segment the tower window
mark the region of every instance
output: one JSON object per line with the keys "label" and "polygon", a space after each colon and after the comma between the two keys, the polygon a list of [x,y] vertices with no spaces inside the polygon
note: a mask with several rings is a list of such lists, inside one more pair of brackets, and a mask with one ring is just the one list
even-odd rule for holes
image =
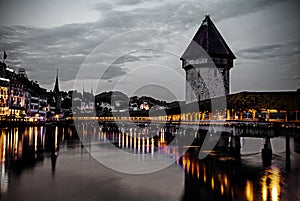
{"label": "tower window", "polygon": [[214,77],[217,77],[217,69],[215,69],[214,72]]}

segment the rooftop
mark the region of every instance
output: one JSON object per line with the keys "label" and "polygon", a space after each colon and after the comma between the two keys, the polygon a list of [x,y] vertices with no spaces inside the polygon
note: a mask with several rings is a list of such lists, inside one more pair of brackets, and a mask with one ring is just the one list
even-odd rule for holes
{"label": "rooftop", "polygon": [[206,16],[197,32],[196,33],[191,42],[183,54],[181,58],[181,60],[183,60],[195,58],[199,58],[199,57],[201,53],[198,45],[199,45],[212,57],[219,57],[231,59],[236,59],[235,55],[233,53],[218,30],[214,24],[211,20],[209,15],[206,15]]}

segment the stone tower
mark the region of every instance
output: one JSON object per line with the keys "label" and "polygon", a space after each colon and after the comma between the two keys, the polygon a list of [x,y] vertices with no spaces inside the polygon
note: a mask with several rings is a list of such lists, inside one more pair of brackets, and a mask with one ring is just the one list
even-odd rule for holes
{"label": "stone tower", "polygon": [[221,35],[211,20],[209,15],[207,15],[195,35],[193,39],[185,51],[180,59],[182,62],[182,67],[186,72],[186,102],[188,103],[220,96],[225,94],[229,95],[229,85],[230,81],[229,76],[229,72],[233,65],[233,60],[237,58],[230,49]]}

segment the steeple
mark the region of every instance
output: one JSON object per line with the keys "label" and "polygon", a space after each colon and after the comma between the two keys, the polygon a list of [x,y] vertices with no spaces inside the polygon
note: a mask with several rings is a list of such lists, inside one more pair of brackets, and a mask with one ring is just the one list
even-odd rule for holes
{"label": "steeple", "polygon": [[91,93],[93,96],[93,87],[91,83]]}
{"label": "steeple", "polygon": [[85,95],[84,97],[85,92],[84,88],[84,84],[83,82],[82,95],[82,101],[84,101]]}
{"label": "steeple", "polygon": [[58,71],[59,71],[57,68],[57,74],[54,88],[53,92],[58,93],[59,93],[59,86],[58,75]]}
{"label": "steeple", "polygon": [[55,108],[56,108],[56,112],[58,115],[61,111],[61,100],[62,102],[61,95],[59,89],[59,85],[58,74],[59,70],[57,68],[57,74],[54,88],[53,93],[54,91],[54,97],[56,105]]}

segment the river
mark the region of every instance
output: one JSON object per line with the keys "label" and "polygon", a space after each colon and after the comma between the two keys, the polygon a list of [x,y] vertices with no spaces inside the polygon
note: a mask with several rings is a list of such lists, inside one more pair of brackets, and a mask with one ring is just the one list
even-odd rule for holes
{"label": "river", "polygon": [[[62,201],[127,200],[133,201],[148,200],[181,200],[234,200],[261,201],[300,200],[300,143],[299,139],[290,138],[290,160],[286,161],[285,138],[278,137],[271,140],[273,154],[271,166],[264,166],[261,157],[261,150],[264,143],[263,139],[247,138],[241,138],[241,155],[237,157],[224,150],[218,149],[203,151],[209,154],[204,158],[199,160],[199,149],[202,147],[195,144],[183,147],[169,143],[175,139],[173,135],[169,136],[164,134],[165,128],[152,128],[142,127],[138,129],[128,126],[115,130],[109,127],[84,125],[78,127],[82,132],[76,132],[75,127],[67,126],[50,126],[40,127],[24,127],[4,128],[0,129],[1,134],[0,143],[0,197],[2,201]],[[117,152],[121,150],[120,154],[113,154],[105,148],[110,145],[111,150]],[[130,159],[132,154],[135,158]],[[122,156],[131,156],[127,158]]]}

